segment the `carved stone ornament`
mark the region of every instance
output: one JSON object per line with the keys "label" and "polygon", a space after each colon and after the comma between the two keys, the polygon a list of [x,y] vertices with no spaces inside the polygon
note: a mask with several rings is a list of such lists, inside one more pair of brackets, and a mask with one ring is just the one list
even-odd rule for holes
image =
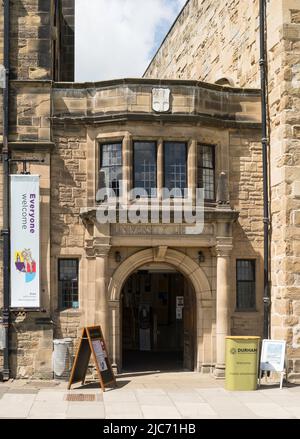
{"label": "carved stone ornament", "polygon": [[152,109],[157,112],[168,112],[170,109],[170,89],[164,88],[153,88],[152,91]]}
{"label": "carved stone ornament", "polygon": [[94,240],[86,240],[86,245],[85,247],[87,259],[88,258],[104,257],[107,256],[112,246],[104,244],[103,245],[99,244]]}

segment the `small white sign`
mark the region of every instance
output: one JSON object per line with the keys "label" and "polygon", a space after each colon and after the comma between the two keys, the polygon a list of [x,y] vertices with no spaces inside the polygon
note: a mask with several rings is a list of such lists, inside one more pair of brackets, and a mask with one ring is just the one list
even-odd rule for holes
{"label": "small white sign", "polygon": [[177,296],[176,299],[176,307],[184,307],[184,296]]}
{"label": "small white sign", "polygon": [[0,350],[3,350],[5,347],[5,330],[4,326],[0,324]]}
{"label": "small white sign", "polygon": [[170,109],[170,89],[162,88],[153,88],[152,91],[152,107],[154,111],[159,112],[168,112]]}
{"label": "small white sign", "polygon": [[286,342],[281,340],[269,340],[265,339],[267,340],[263,340],[261,358],[260,368],[262,371],[266,371],[283,372],[285,367],[285,360]]}
{"label": "small white sign", "polygon": [[1,89],[5,89],[6,87],[6,70],[4,66],[5,65],[0,65],[0,87]]}
{"label": "small white sign", "polygon": [[183,308],[181,307],[177,307],[176,310],[176,319],[178,320],[182,320],[183,314]]}

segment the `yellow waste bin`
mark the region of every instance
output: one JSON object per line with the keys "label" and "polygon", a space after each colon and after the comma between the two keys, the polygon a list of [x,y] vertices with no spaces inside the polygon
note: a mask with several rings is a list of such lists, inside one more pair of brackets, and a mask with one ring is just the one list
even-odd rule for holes
{"label": "yellow waste bin", "polygon": [[260,346],[260,337],[248,336],[228,336],[226,339],[226,357],[225,388],[228,390],[237,390],[248,391],[257,389],[258,373],[258,366]]}

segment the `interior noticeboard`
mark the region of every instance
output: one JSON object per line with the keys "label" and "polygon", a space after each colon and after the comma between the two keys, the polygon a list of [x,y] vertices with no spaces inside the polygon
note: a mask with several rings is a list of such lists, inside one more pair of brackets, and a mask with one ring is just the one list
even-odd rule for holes
{"label": "interior noticeboard", "polygon": [[116,385],[116,381],[108,355],[106,346],[102,331],[100,326],[96,326],[92,327],[88,327],[84,328],[82,334],[77,351],[72,369],[68,387],[69,390],[72,384],[80,382],[84,384],[91,354],[93,355],[94,360],[99,377],[100,385],[103,391],[105,391],[105,387],[111,384]]}

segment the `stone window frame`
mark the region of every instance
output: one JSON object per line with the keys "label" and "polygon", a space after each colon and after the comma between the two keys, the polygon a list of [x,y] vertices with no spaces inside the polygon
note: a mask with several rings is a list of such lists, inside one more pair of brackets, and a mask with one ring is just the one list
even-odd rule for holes
{"label": "stone window frame", "polygon": [[[217,195],[218,181],[218,177],[221,172],[225,172],[230,180],[230,169],[228,160],[229,154],[229,141],[227,145],[227,143],[223,141],[224,135],[224,131],[227,135],[227,130],[218,132],[218,133],[215,137],[208,135],[199,136],[195,139],[196,143],[196,161],[195,165],[196,167],[195,174],[196,184],[197,186],[198,172],[198,159],[197,154],[199,145],[206,145],[214,147],[214,154],[215,176],[215,199]],[[204,200],[205,204],[210,207],[216,207],[216,199],[214,200]]]}
{"label": "stone window frame", "polygon": [[[180,144],[185,146],[185,186],[189,187],[189,162],[188,158],[189,150],[189,139],[183,140],[169,140],[168,138],[164,138],[163,141],[163,157],[162,161],[163,163],[162,169],[163,167],[163,186],[166,187],[166,171],[165,173],[166,167],[165,169],[166,161],[166,157],[165,152],[166,148],[166,144]],[[185,198],[183,193],[181,198]],[[173,198],[178,198],[177,196]]]}
{"label": "stone window frame", "polygon": [[[214,182],[214,198],[212,199],[204,199],[205,203],[210,204],[215,204],[216,202],[217,186],[217,178],[216,180],[217,172],[217,165],[216,167],[217,159],[217,145],[213,143],[211,143],[197,142],[196,147],[196,187],[198,181],[199,173],[198,158],[199,160],[200,151],[201,147],[208,147],[212,149],[213,155],[213,162]],[[206,168],[202,167],[201,167],[202,170]]]}
{"label": "stone window frame", "polygon": [[[217,179],[220,172],[223,171],[229,174],[229,163],[224,161],[224,157],[228,157],[228,150],[229,144],[223,142],[224,132],[218,132],[215,136],[200,133],[194,136],[189,135],[185,136],[178,135],[174,136],[170,135],[162,135],[159,132],[156,136],[148,135],[135,134],[135,130],[124,130],[116,133],[112,132],[106,133],[98,133],[94,138],[94,152],[93,157],[96,165],[94,169],[95,174],[94,179],[94,189],[93,200],[96,200],[96,195],[98,190],[99,180],[100,152],[100,145],[107,143],[122,143],[122,157],[123,179],[126,179],[126,164],[124,158],[129,148],[129,170],[127,175],[128,185],[128,190],[132,189],[134,178],[133,145],[135,141],[149,141],[156,142],[157,164],[157,181],[158,195],[153,200],[161,198],[161,187],[163,187],[164,177],[164,168],[163,164],[164,142],[175,142],[186,143],[187,147],[187,187],[194,190],[193,183],[190,176],[190,167],[189,148],[193,142],[196,146],[196,155],[198,144],[213,145],[215,148],[215,188],[217,191]],[[194,186],[196,186],[197,172],[197,158],[195,155],[194,172]],[[205,201],[205,205],[216,206],[216,201]],[[149,198],[140,198],[139,203],[148,203]],[[162,154],[161,158],[158,154]]]}
{"label": "stone window frame", "polygon": [[[81,313],[81,306],[82,302],[81,297],[81,290],[82,292],[81,284],[83,279],[82,268],[82,256],[77,254],[64,254],[62,255],[57,255],[55,259],[56,259],[55,268],[56,274],[55,272],[56,288],[57,293],[56,298],[56,307],[60,314],[72,312],[73,313]],[[78,278],[78,308],[63,308],[59,292],[58,284],[59,282],[59,260],[77,260]]]}
{"label": "stone window frame", "polygon": [[[132,153],[131,174],[132,187],[135,187],[135,143],[150,143],[154,144],[155,152],[155,156],[156,172],[155,177],[156,185],[156,189],[158,189],[158,138],[152,139],[146,138],[148,139],[138,139],[134,136],[131,143]],[[158,191],[156,191],[156,196],[150,197],[152,196],[148,194],[147,199],[157,199],[158,195]]]}
{"label": "stone window frame", "polygon": [[[121,163],[120,167],[121,169],[122,177],[121,181],[123,180],[124,174],[124,167],[123,148],[123,141],[116,141],[104,142],[100,141],[102,142],[98,142],[98,149],[99,147],[98,156],[98,170],[97,174],[98,180],[98,189],[99,187],[99,182],[100,184],[99,178],[99,174],[101,169],[103,153],[102,151],[102,147],[105,146],[120,145],[121,147]],[[117,187],[119,188],[115,191],[119,193],[120,191],[122,194],[122,191],[120,187]]]}
{"label": "stone window frame", "polygon": [[[235,308],[234,310],[235,314],[239,314],[244,315],[247,313],[254,313],[258,312],[257,305],[258,295],[257,297],[258,292],[259,276],[259,263],[258,258],[254,257],[248,257],[244,255],[244,256],[237,257],[236,256],[234,265],[235,277]],[[254,261],[255,265],[254,294],[254,298],[255,302],[253,308],[241,309],[240,310],[237,306],[238,282],[237,275],[237,262],[242,260],[249,261]]]}
{"label": "stone window frame", "polygon": [[94,158],[96,166],[95,165],[94,187],[94,192],[93,199],[96,201],[97,192],[99,188],[99,174],[101,162],[101,155],[100,151],[101,145],[106,144],[122,143],[122,167],[123,179],[124,177],[124,145],[125,133],[121,134],[123,135],[108,135],[97,137],[95,140],[95,149]]}

